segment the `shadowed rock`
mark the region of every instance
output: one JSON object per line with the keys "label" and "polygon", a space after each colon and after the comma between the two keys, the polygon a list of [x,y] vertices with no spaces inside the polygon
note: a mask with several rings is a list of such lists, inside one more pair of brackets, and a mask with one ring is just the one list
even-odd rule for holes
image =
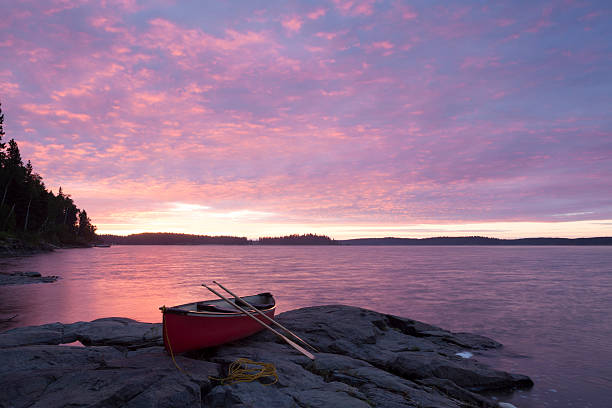
{"label": "shadowed rock", "polygon": [[9,274],[4,273],[0,273],[0,286],[5,285],[18,285],[22,284],[43,283],[51,283],[56,281],[60,278],[57,276],[41,276],[41,274],[37,272],[29,271],[31,272],[21,272]]}
{"label": "shadowed rock", "polygon": [[5,332],[0,335],[0,347],[10,347],[41,344],[64,344],[79,341],[85,345],[102,345],[121,346],[134,349],[148,346],[163,345],[161,334],[161,325],[154,323],[144,323],[126,318],[113,317],[98,319],[91,322],[78,322],[70,324],[54,323],[38,326],[16,328]]}
{"label": "shadowed rock", "polygon": [[[175,357],[180,371],[163,349],[160,324],[142,323],[123,318],[108,318],[70,324],[55,323],[39,326],[18,328],[0,334],[0,385],[4,391],[0,396],[0,407],[120,406],[135,407],[155,406],[162,407],[341,407],[493,407],[499,405],[476,392],[497,389],[509,390],[533,385],[529,377],[497,371],[475,361],[455,356],[462,351],[494,350],[502,345],[484,337],[465,333],[457,334],[416,321],[353,307],[335,305],[300,309],[280,314],[278,320],[319,349],[316,360],[311,361],[268,332],[262,332],[243,340],[212,349],[188,353]],[[223,377],[229,364],[240,357],[274,363],[279,377],[278,383],[269,386],[256,382],[222,385],[208,377]],[[88,347],[60,346],[78,340]]]}

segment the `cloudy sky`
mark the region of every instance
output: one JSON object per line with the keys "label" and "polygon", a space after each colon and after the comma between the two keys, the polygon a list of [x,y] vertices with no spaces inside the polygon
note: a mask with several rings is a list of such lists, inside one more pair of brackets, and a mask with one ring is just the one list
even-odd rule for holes
{"label": "cloudy sky", "polygon": [[612,4],[608,1],[396,1],[357,0],[311,1],[33,0],[3,2],[0,24],[0,100],[5,117],[6,138],[16,138],[23,154],[55,193],[60,185],[90,216],[102,234],[159,231],[256,236],[314,232],[338,238],[387,235],[410,237],[477,234],[500,237],[612,235]]}

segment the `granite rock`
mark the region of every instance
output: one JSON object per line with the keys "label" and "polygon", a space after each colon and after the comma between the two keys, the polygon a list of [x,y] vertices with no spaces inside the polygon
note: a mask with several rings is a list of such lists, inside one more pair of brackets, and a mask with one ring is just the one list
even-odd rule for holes
{"label": "granite rock", "polygon": [[21,272],[9,274],[5,273],[0,273],[0,286],[5,285],[16,285],[38,283],[51,283],[56,281],[60,278],[57,276],[41,276],[41,273],[30,271],[32,272]]}
{"label": "granite rock", "polygon": [[[498,403],[477,393],[494,389],[507,390],[532,386],[529,377],[496,370],[478,362],[478,353],[487,350],[494,353],[501,345],[491,339],[467,333],[455,333],[413,320],[348,306],[333,305],[299,309],[279,315],[277,320],[319,349],[314,361],[302,355],[271,333],[264,331],[245,339],[215,348],[186,353],[173,359],[162,349],[161,324],[143,323],[124,318],[108,318],[70,324],[54,323],[40,326],[17,328],[0,334],[0,387],[7,392],[0,393],[0,407],[46,407],[75,406],[106,407],[263,407],[392,407],[499,407]],[[241,357],[274,363],[278,376],[278,383],[265,385],[270,381],[224,384],[215,379],[224,376],[230,363]],[[468,359],[457,357],[457,352],[472,352],[476,357]],[[61,345],[79,340],[85,347]]]}

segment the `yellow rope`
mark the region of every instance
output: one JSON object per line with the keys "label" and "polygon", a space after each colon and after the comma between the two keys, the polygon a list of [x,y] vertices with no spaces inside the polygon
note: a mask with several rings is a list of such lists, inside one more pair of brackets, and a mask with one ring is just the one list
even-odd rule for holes
{"label": "yellow rope", "polygon": [[208,377],[221,382],[221,384],[230,384],[242,382],[250,382],[260,378],[269,377],[273,377],[273,381],[268,383],[262,383],[265,385],[270,385],[274,384],[278,381],[278,377],[275,366],[272,363],[256,362],[246,358],[240,358],[230,364],[227,377],[223,378]]}
{"label": "yellow rope", "polygon": [[163,320],[164,335],[166,339],[171,357],[174,364],[178,370],[186,374],[186,373],[177,363],[174,356],[171,345],[169,337],[167,331],[167,326],[165,323],[165,313],[166,309],[165,305],[160,309],[162,310]]}
{"label": "yellow rope", "polygon": [[[274,384],[278,381],[278,377],[274,364],[261,362],[256,362],[246,358],[240,358],[230,364],[227,378],[222,378],[208,377],[212,379],[219,381],[223,384],[225,383],[229,384],[241,382],[250,382],[260,378],[269,377],[274,377],[273,381],[269,383],[262,383],[265,385],[270,385]],[[166,307],[162,305],[163,322],[164,334],[172,360],[177,369],[186,374],[186,373],[176,362],[172,349],[165,322],[165,315]],[[253,367],[255,366],[259,366],[259,368]]]}

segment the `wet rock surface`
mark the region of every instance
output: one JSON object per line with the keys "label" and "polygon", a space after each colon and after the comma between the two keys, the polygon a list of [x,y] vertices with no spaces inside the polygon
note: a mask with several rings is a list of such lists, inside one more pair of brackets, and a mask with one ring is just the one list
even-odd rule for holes
{"label": "wet rock surface", "polygon": [[[69,324],[58,323],[13,329],[0,334],[0,407],[58,407],[62,406],[147,407],[365,407],[498,407],[497,403],[482,396],[477,392],[528,387],[533,384],[528,377],[496,370],[477,362],[478,352],[502,347],[499,343],[478,335],[451,332],[416,321],[348,306],[335,305],[299,309],[281,314],[277,320],[320,350],[313,362],[268,332],[262,332],[243,340],[211,349],[187,353],[175,357],[178,368],[162,348],[161,324],[143,323],[124,318],[109,318]],[[229,363],[241,357],[274,364],[280,380],[269,386],[259,381],[223,385],[210,377],[225,377]],[[467,359],[456,355],[467,350],[477,357]],[[86,346],[61,345],[78,341]]]}

